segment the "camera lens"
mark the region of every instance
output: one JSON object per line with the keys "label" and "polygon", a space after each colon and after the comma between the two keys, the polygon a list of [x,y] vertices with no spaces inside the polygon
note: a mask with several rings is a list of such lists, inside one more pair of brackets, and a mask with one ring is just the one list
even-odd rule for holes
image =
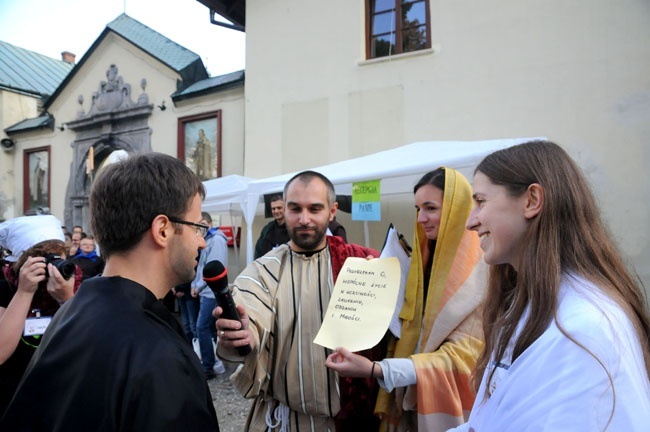
{"label": "camera lens", "polygon": [[60,272],[64,279],[68,280],[74,274],[75,270],[75,266],[72,262],[65,260],[61,259],[60,255],[52,254],[47,254],[45,257],[47,263],[51,263]]}
{"label": "camera lens", "polygon": [[69,261],[65,260],[59,260],[57,264],[53,263],[57,269],[66,280],[70,279],[74,273],[75,271],[75,265]]}

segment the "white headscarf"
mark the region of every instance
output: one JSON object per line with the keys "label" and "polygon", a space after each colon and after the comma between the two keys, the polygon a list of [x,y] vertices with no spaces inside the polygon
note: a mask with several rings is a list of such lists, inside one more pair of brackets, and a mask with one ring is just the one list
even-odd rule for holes
{"label": "white headscarf", "polygon": [[15,218],[0,224],[0,246],[11,251],[13,254],[5,259],[8,261],[14,262],[18,260],[22,252],[39,243],[46,240],[59,240],[64,241],[64,237],[62,229],[62,224],[59,219],[52,215],[37,215],[35,216],[27,216]]}

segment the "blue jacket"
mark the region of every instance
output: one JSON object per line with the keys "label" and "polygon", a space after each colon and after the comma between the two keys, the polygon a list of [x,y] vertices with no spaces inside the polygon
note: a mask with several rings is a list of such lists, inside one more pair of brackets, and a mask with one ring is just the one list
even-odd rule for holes
{"label": "blue jacket", "polygon": [[195,279],[191,282],[191,287],[197,289],[200,296],[205,296],[210,298],[214,298],[214,293],[208,288],[206,283],[202,280],[203,269],[206,263],[215,260],[219,260],[227,269],[228,265],[228,241],[226,235],[216,227],[209,230],[205,237],[206,243],[206,247],[200,251],[198,264]]}

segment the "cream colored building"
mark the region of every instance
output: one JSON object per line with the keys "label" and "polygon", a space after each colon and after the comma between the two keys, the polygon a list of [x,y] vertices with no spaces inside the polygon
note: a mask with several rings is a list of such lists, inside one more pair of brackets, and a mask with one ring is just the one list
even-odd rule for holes
{"label": "cream colored building", "polygon": [[[135,128],[152,149],[179,156],[179,131],[195,116],[221,114],[222,175],[237,174],[259,178],[335,162],[418,141],[483,139],[545,136],[564,146],[587,172],[613,236],[646,285],[650,287],[650,208],[645,197],[650,196],[650,181],[645,173],[650,123],[650,7],[645,0],[507,1],[469,2],[465,1],[415,0],[404,4],[412,6],[406,18],[424,26],[422,44],[405,50],[401,44],[375,44],[381,55],[373,59],[373,46],[367,33],[388,26],[388,33],[374,32],[385,41],[404,23],[374,6],[404,6],[402,1],[336,0],[325,2],[290,0],[199,0],[246,30],[246,85],[244,98],[243,75],[213,86],[198,78],[194,90],[179,90],[176,83],[188,82],[187,74],[108,26],[45,107],[54,120],[53,129],[27,129],[12,135],[16,145],[13,152],[0,154],[2,187],[7,204],[4,218],[23,214],[24,152],[50,146],[50,202],[53,213],[71,224],[86,223],[84,196],[89,178],[80,174],[90,147],[94,147],[96,168],[115,146],[105,146],[105,137],[123,137],[123,130],[113,129],[114,122],[97,118],[94,136],[79,136],[87,125],[78,115],[89,116],[93,99],[114,64],[123,84],[130,84],[130,99],[144,124]],[[380,247],[387,224],[393,221],[410,239],[413,225],[413,197],[406,195],[382,201],[382,222],[370,222],[371,246]],[[337,218],[347,227],[349,240],[364,243],[363,226],[344,213]],[[71,164],[80,180],[75,195],[68,192]],[[25,118],[39,114],[37,108],[25,108]],[[3,129],[14,123],[0,112]],[[258,233],[264,221],[258,218],[254,231]],[[6,113],[8,96],[4,95],[2,109]]]}
{"label": "cream colored building", "polygon": [[[197,170],[192,157],[200,129],[204,129],[210,144],[212,160],[206,178],[243,172],[244,112],[244,71],[209,78],[199,55],[180,46],[126,15],[121,15],[107,25],[92,46],[45,102],[38,108],[34,102],[3,94],[3,134],[15,143],[14,149],[2,154],[2,168],[3,190],[9,203],[2,217],[7,219],[32,211],[38,206],[32,198],[40,196],[51,210],[66,226],[81,225],[89,233],[88,196],[93,177],[102,166],[124,151],[128,153],[155,151],[177,156]],[[18,103],[26,106],[15,116]]]}
{"label": "cream colored building", "polygon": [[[28,51],[0,40],[0,176],[0,221],[13,217],[16,213],[16,188],[22,188],[21,179],[16,179],[14,168],[16,142],[7,136],[4,130],[27,119],[36,119],[42,109],[43,100],[55,90],[57,86],[72,69],[75,56],[67,52],[62,53],[62,60],[56,60],[40,54]],[[47,74],[43,74],[43,70],[48,70]]]}
{"label": "cream colored building", "polygon": [[[246,29],[246,120],[244,176],[263,177],[325,164],[423,140],[468,140],[544,136],[564,146],[587,172],[613,236],[646,285],[650,287],[650,181],[647,173],[650,114],[650,3],[644,0],[586,0],[414,1],[408,19],[424,19],[427,37],[423,49],[401,53],[398,43],[389,55],[373,59],[366,33],[376,27],[404,24],[387,15],[371,17],[375,4],[402,7],[403,1],[342,0],[320,1],[288,0],[198,0]],[[410,233],[413,222],[412,197],[387,202],[383,223],[373,223],[373,246],[380,247],[388,220]],[[363,242],[363,230],[343,215],[338,219],[347,227],[350,241]]]}

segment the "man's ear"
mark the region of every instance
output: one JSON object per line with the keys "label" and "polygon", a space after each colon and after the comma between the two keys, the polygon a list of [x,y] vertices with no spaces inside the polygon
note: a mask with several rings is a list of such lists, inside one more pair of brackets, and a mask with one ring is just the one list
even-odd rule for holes
{"label": "man's ear", "polygon": [[166,216],[162,215],[157,215],[154,219],[151,224],[151,235],[154,243],[160,246],[165,246],[169,240],[170,236],[173,235],[174,228],[172,224]]}
{"label": "man's ear", "polygon": [[543,207],[544,201],[544,191],[541,185],[537,183],[533,183],[529,185],[525,193],[525,198],[524,217],[528,219],[532,219],[538,215],[541,211]]}
{"label": "man's ear", "polygon": [[330,209],[329,221],[332,221],[335,216],[338,209],[338,202],[334,202],[334,203]]}

